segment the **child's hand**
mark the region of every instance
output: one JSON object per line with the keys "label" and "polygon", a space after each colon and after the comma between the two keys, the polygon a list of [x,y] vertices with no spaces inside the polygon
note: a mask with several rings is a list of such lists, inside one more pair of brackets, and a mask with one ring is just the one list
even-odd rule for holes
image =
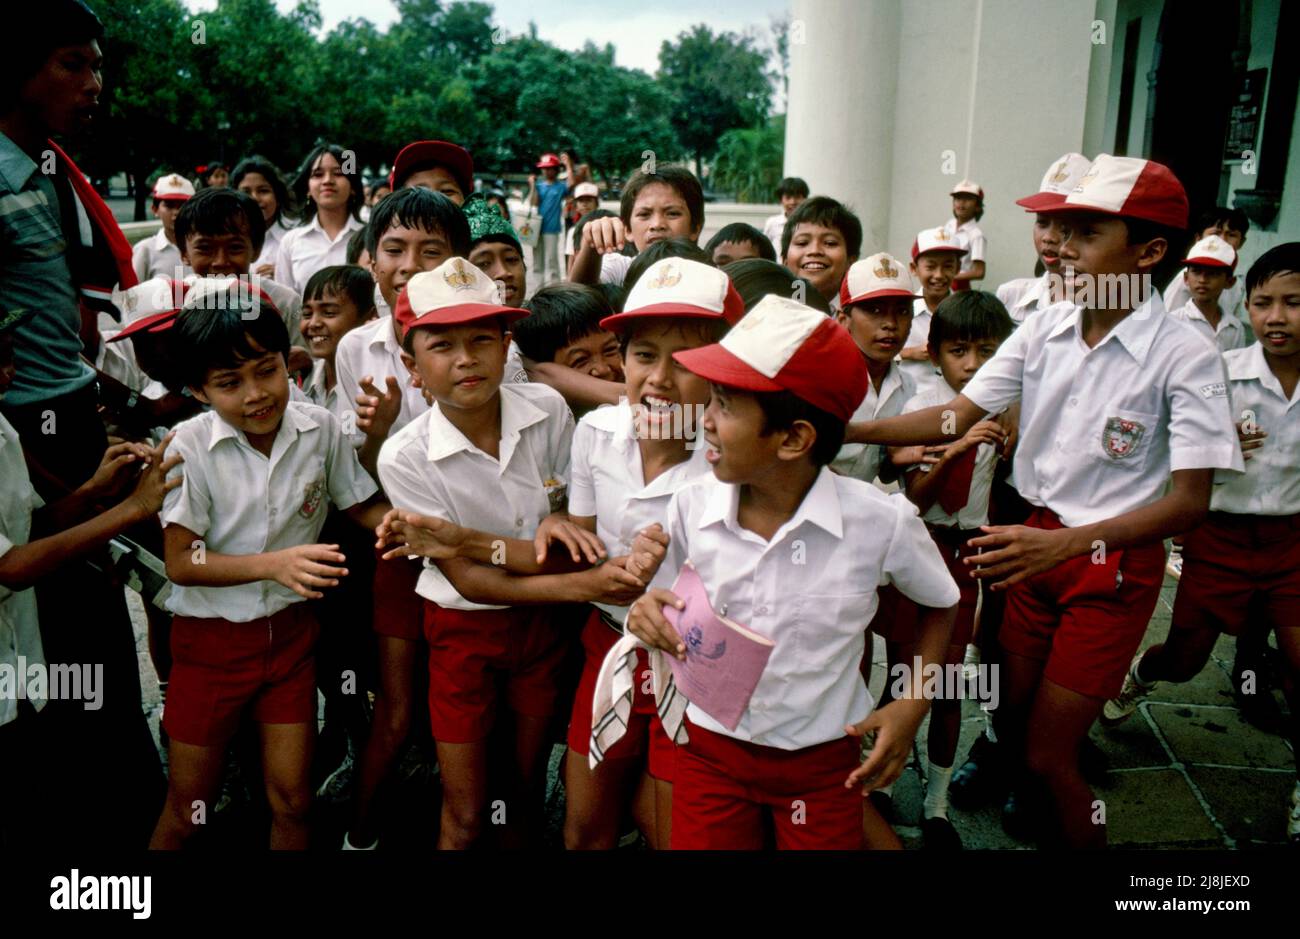
{"label": "child's hand", "polygon": [[587,588],[584,599],[588,602],[602,602],[617,605],[628,605],[643,594],[646,584],[627,569],[627,555],[606,560],[606,561],[576,576],[583,577]]}
{"label": "child's hand", "polygon": [[621,219],[616,217],[607,217],[588,221],[583,230],[582,240],[583,245],[593,247],[600,255],[621,251],[625,246],[628,239]]}
{"label": "child's hand", "polygon": [[925,703],[899,699],[873,712],[863,721],[845,727],[847,733],[858,738],[875,731],[875,741],[869,756],[844,782],[847,789],[861,783],[864,797],[871,791],[887,786],[900,777],[910,755],[918,728],[928,708]]}
{"label": "child's hand", "polygon": [[261,278],[274,279],[274,265],[270,263],[263,264],[255,268],[254,273]]}
{"label": "child's hand", "polygon": [[393,424],[399,416],[402,402],[402,390],[396,377],[386,376],[386,390],[382,392],[373,384],[373,376],[365,376],[359,384],[363,393],[356,398],[357,408],[356,412],[357,426],[365,435],[382,440],[386,439]]}
{"label": "child's hand", "polygon": [[1018,442],[1019,422],[1021,402],[1017,401],[998,415],[995,419],[1004,431],[1005,437],[1000,453],[1003,459],[1010,459],[1013,455]]}
{"label": "child's hand", "polygon": [[528,183],[530,188],[535,186],[537,178],[536,174],[528,174]]}
{"label": "child's hand", "polygon": [[110,498],[118,493],[132,477],[152,456],[153,450],[146,444],[127,441],[111,445],[106,449],[94,474],[81,488],[93,501]]}
{"label": "child's hand", "polygon": [[966,451],[985,443],[992,445],[996,450],[1004,444],[1007,434],[1001,424],[996,420],[984,419],[972,426],[963,437],[950,446],[950,455],[954,457]]}
{"label": "child's hand", "polygon": [[671,537],[665,532],[660,524],[655,523],[637,534],[633,541],[628,557],[627,569],[647,584],[652,580],[666,556],[666,552]]}
{"label": "child's hand", "polygon": [[947,443],[938,445],[920,445],[886,448],[891,463],[898,467],[908,467],[920,464],[930,466],[939,463],[943,453],[950,447]]}
{"label": "child's hand", "polygon": [[963,559],[964,564],[974,567],[973,576],[985,580],[998,579],[989,584],[990,590],[1003,590],[1038,573],[1051,568],[1075,556],[1069,545],[1069,529],[1046,530],[1021,525],[1003,526],[986,526],[980,527],[985,534],[970,540],[967,544],[981,553]]}
{"label": "child's hand", "polygon": [[338,545],[308,544],[273,552],[273,580],[308,599],[321,599],[325,595],[318,589],[337,586],[339,578],[348,574],[347,568],[337,567],[347,560],[338,550]]}
{"label": "child's hand", "polygon": [[155,516],[161,511],[166,493],[180,486],[183,481],[183,474],[179,474],[169,482],[166,477],[171,469],[183,462],[183,456],[176,454],[170,457],[165,457],[165,452],[175,435],[174,431],[166,435],[157,448],[145,448],[147,456],[143,459],[144,467],[129,498],[134,501],[137,509],[143,517]]}
{"label": "child's hand", "polygon": [[919,361],[930,362],[930,356],[927,347],[922,345],[904,347],[899,354],[899,358],[905,361]]}
{"label": "child's hand", "polygon": [[673,655],[680,660],[684,660],[686,648],[675,628],[667,621],[662,612],[664,606],[670,605],[679,610],[684,608],[684,602],[669,590],[658,588],[649,591],[637,599],[632,605],[625,624],[625,629],[650,647],[660,649]]}
{"label": "child's hand", "polygon": [[1250,451],[1260,448],[1268,434],[1262,430],[1258,429],[1257,425],[1250,425],[1254,430],[1250,433],[1246,433],[1247,422],[1242,422],[1237,425],[1237,432],[1244,461],[1252,459],[1253,455]]}
{"label": "child's hand", "polygon": [[534,541],[538,565],[545,562],[551,543],[559,542],[569,549],[572,560],[577,563],[585,559],[588,564],[597,564],[607,556],[604,546],[598,537],[593,533],[572,522],[563,513],[553,513],[545,518],[538,526]]}
{"label": "child's hand", "polygon": [[287,359],[287,370],[291,375],[303,372],[310,372],[315,362],[307,350],[299,346],[291,346]]}
{"label": "child's hand", "polygon": [[387,545],[396,545],[382,555],[387,560],[415,555],[435,559],[450,559],[458,556],[468,535],[468,529],[442,518],[425,516],[393,508],[388,511],[376,529],[377,547],[382,549]]}

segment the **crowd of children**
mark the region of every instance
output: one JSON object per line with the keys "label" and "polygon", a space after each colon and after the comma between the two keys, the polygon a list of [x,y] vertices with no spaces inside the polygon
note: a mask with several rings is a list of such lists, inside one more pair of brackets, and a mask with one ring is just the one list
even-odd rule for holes
{"label": "crowd of children", "polygon": [[[234,765],[262,780],[273,849],[309,845],[315,799],[348,803],[344,849],[375,849],[400,821],[383,812],[400,764],[437,766],[439,849],[542,844],[548,761],[559,745],[567,848],[612,849],[633,829],[651,849],[897,848],[891,793],[926,717],[922,846],[935,851],[962,847],[948,808],[1004,797],[1009,825],[1051,846],[1104,847],[1089,780],[1090,728],[1123,723],[1160,682],[1187,681],[1205,666],[1220,634],[1238,637],[1240,696],[1261,723],[1272,636],[1292,717],[1272,724],[1300,745],[1300,243],[1280,244],[1237,273],[1248,224],[1238,212],[1215,208],[1189,229],[1187,195],[1167,166],[1136,158],[1063,154],[1025,199],[1039,268],[985,292],[984,190],[968,179],[952,188],[952,219],[916,233],[905,255],[868,242],[852,209],[790,177],[766,226],[725,225],[702,247],[706,205],[699,179],[679,165],[633,175],[612,214],[566,155],[544,154],[527,198],[541,217],[530,294],[525,241],[499,206],[475,191],[471,154],[448,141],[415,141],[397,151],[387,183],[366,193],[349,150],[319,143],[289,186],[263,157],[207,168],[201,190],[177,173],[161,175],[151,191],[160,231],[137,245],[85,356],[98,375],[107,448],[97,469],[44,497],[30,421],[0,417],[0,677],[62,651],[61,625],[32,588],[69,561],[126,538],[148,618],[151,657],[163,692],[168,789],[154,794],[152,826],[122,835],[155,848],[179,848],[213,819]],[[691,700],[679,684],[709,651],[687,620],[686,578],[698,578],[715,621],[768,648],[732,719]],[[0,780],[0,845],[15,847],[60,802],[33,777]],[[1000,667],[988,729],[959,763],[962,695],[927,678]],[[0,687],[0,746],[15,754],[41,737],[46,693]],[[0,395],[29,367],[34,309],[0,310]],[[1180,579],[1168,639],[1139,653],[1167,568]],[[1161,297],[1150,275],[1188,241],[1181,272]],[[577,215],[566,281],[561,245],[566,198]],[[888,678],[878,698],[868,688],[878,634]],[[1300,844],[1300,781],[1285,812],[1289,839]]]}

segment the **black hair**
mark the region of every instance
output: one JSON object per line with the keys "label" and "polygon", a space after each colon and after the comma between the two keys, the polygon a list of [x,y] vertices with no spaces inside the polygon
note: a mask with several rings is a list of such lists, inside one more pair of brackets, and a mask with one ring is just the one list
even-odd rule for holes
{"label": "black hair", "polygon": [[775,250],[769,238],[757,229],[746,223],[737,222],[726,225],[711,238],[705,247],[705,251],[711,258],[719,245],[725,242],[740,244],[749,243],[755,247],[761,259],[775,262]]}
{"label": "black hair", "polygon": [[1300,242],[1293,241],[1277,245],[1264,253],[1252,264],[1247,273],[1245,283],[1245,289],[1247,300],[1253,291],[1275,276],[1300,273]]}
{"label": "black hair", "polygon": [[806,421],[813,426],[816,436],[810,455],[813,465],[819,468],[830,464],[842,447],[846,429],[846,422],[806,401],[787,390],[772,392],[744,392],[752,395],[762,411],[765,424],[760,433],[765,436],[772,433],[791,429],[797,421]]}
{"label": "black hair", "polygon": [[[403,168],[403,175],[398,177],[394,173],[393,185],[389,188],[393,191],[401,189],[409,178],[417,173],[436,168],[443,168],[455,183],[463,198],[467,198],[474,193],[472,185],[466,191],[466,181],[462,180],[457,171],[452,165],[444,161],[432,158],[423,160]],[[387,178],[376,182],[375,186],[382,185],[387,187],[389,184]]]}
{"label": "black hair", "polygon": [[523,355],[537,362],[550,362],[560,349],[584,337],[600,330],[600,320],[611,315],[613,311],[602,293],[593,287],[575,283],[557,283],[540,288],[521,306],[531,312],[529,316],[519,320],[513,325],[513,337]]}
{"label": "black hair", "polygon": [[365,227],[355,230],[349,238],[345,254],[345,262],[350,265],[358,265],[361,254],[366,248],[369,227],[368,223]]}
{"label": "black hair", "polygon": [[788,268],[771,260],[749,258],[733,262],[722,268],[743,300],[745,311],[749,312],[762,298],[771,294],[796,300],[830,316],[831,310],[829,304],[811,282],[792,273]]}
{"label": "black hair", "polygon": [[676,257],[698,262],[713,267],[712,255],[700,247],[694,242],[682,237],[676,237],[662,240],[649,245],[634,258],[628,268],[623,281],[623,289],[629,293],[637,281],[651,265],[663,259]]}
{"label": "black hair", "polygon": [[184,203],[175,221],[175,232],[177,244],[183,252],[188,235],[247,234],[251,239],[254,258],[260,253],[265,239],[266,226],[260,206],[249,195],[232,188],[203,189]]}
{"label": "black hair", "polygon": [[785,258],[794,232],[800,224],[814,224],[839,231],[845,241],[848,258],[853,259],[859,255],[862,241],[862,226],[856,215],[844,205],[836,200],[825,196],[818,196],[806,200],[790,214],[786,222],[782,235],[781,258]]}
{"label": "black hair", "polygon": [[720,342],[730,330],[730,324],[719,318],[654,316],[627,320],[618,331],[620,355],[625,361],[630,343],[641,330],[657,327],[661,329],[674,328],[684,331],[696,330],[704,334],[704,345]]}
{"label": "black hair", "polygon": [[303,302],[319,299],[325,295],[344,296],[351,300],[362,319],[375,308],[373,279],[368,272],[354,265],[336,265],[323,268],[311,276],[305,286],[303,293]]}
{"label": "black hair", "polygon": [[[302,221],[309,224],[317,214],[317,206],[309,195],[309,184],[313,169],[323,155],[329,154],[338,162],[343,176],[348,180],[350,188],[347,209],[354,219],[360,220],[359,211],[364,202],[364,190],[360,175],[355,168],[355,155],[336,144],[328,143],[318,143],[309,153],[301,165],[294,179],[292,187],[294,195],[302,209]],[[347,171],[349,163],[353,164],[351,173]]]}
{"label": "black hair", "polygon": [[23,2],[6,12],[9,17],[16,16],[16,23],[12,18],[6,24],[8,34],[15,38],[14,45],[0,59],[0,112],[7,112],[17,106],[21,87],[41,70],[56,49],[104,40],[105,28],[94,12],[80,0],[41,0],[41,2]]}
{"label": "black hair", "polygon": [[1159,238],[1165,239],[1171,251],[1177,244],[1181,243],[1185,236],[1185,231],[1165,224],[1149,220],[1121,216],[1120,220],[1125,224],[1127,232],[1127,244],[1131,245],[1146,243]]}
{"label": "black hair", "polygon": [[810,190],[806,181],[798,177],[786,177],[777,185],[776,196],[778,200],[787,195],[796,196],[805,199],[810,195]]}
{"label": "black hair", "polygon": [[268,182],[272,189],[277,203],[276,212],[269,224],[276,224],[292,212],[288,211],[293,208],[293,199],[285,182],[278,170],[270,161],[260,155],[252,155],[241,160],[230,173],[230,188],[237,189],[245,176],[251,173],[259,174]]}
{"label": "black hair", "polygon": [[1196,217],[1192,230],[1193,235],[1198,235],[1208,228],[1222,226],[1236,230],[1246,234],[1250,227],[1249,219],[1242,210],[1223,206],[1217,206],[1201,211]]}
{"label": "black hair", "polygon": [[270,352],[279,353],[287,359],[290,341],[287,329],[278,310],[271,304],[244,286],[210,296],[214,302],[182,310],[175,320],[169,344],[176,366],[176,377],[183,386],[201,389],[211,369],[238,367],[243,362],[260,357]]}
{"label": "black hair", "polygon": [[622,192],[619,215],[626,227],[630,228],[632,214],[637,197],[644,188],[655,183],[667,185],[676,191],[686,203],[691,221],[691,227],[697,231],[702,230],[705,218],[705,206],[702,187],[696,176],[683,166],[663,165],[657,167],[654,173],[636,172],[627,183]]}
{"label": "black hair", "polygon": [[936,354],[944,341],[975,341],[992,338],[1002,343],[1016,328],[1005,307],[995,294],[978,290],[953,292],[941,302],[934,312],[930,325],[927,346],[931,354]]}
{"label": "black hair", "polygon": [[611,309],[615,313],[622,313],[626,298],[626,290],[622,285],[605,282],[600,282],[593,286],[602,293]]}
{"label": "black hair", "polygon": [[471,233],[468,222],[461,208],[443,194],[421,188],[407,188],[392,192],[373,207],[365,229],[366,235],[365,245],[372,258],[376,256],[379,241],[389,228],[395,225],[408,228],[421,228],[429,232],[441,232],[450,243],[453,256],[466,257],[472,245]]}

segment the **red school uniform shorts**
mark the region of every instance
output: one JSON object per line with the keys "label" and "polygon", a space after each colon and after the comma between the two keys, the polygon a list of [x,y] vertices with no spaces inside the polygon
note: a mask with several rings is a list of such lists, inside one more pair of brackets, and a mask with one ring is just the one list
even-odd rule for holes
{"label": "red school uniform shorts", "polygon": [[[658,780],[672,782],[676,751],[676,746],[666,733],[658,716],[656,700],[653,693],[653,676],[645,650],[638,649],[631,711],[625,735],[604,754],[607,761],[645,757],[648,774]],[[597,680],[604,659],[621,637],[621,633],[606,620],[598,608],[592,607],[581,637],[584,653],[584,666],[572,707],[567,740],[570,749],[584,756],[589,754],[592,726],[592,709]]]}
{"label": "red school uniform shorts", "polygon": [[374,630],[378,635],[412,641],[423,641],[424,599],[416,593],[416,586],[423,568],[420,559],[405,558],[383,559],[381,550],[376,549],[376,565],[373,583],[372,621]]}
{"label": "red school uniform shorts", "polygon": [[761,850],[765,843],[765,813],[770,814],[778,850],[862,850],[863,799],[860,788],[845,788],[844,781],[859,764],[859,741],[849,736],[793,751],[758,745],[706,730],[687,720],[689,742],[678,747],[673,790],[671,848],[675,850]]}
{"label": "red school uniform shorts", "polygon": [[[1046,663],[1042,677],[1078,694],[1104,699],[1116,696],[1157,604],[1166,561],[1162,542],[1121,549],[1098,551],[1073,558],[1014,585],[1006,591],[1006,610],[998,640],[1006,652]],[[1024,524],[1049,531],[1064,527],[1053,511],[1037,507]]]}
{"label": "red school uniform shorts", "polygon": [[540,718],[552,717],[561,705],[561,683],[568,637],[548,605],[487,610],[462,610],[442,607],[426,600],[424,604],[424,635],[429,647],[429,701],[431,732],[436,741],[447,743],[470,743],[485,739],[494,726],[499,695],[504,694],[507,707],[518,715]]}
{"label": "red school uniform shorts", "polygon": [[1212,511],[1201,525],[1183,537],[1183,569],[1175,599],[1171,629],[1210,630],[1239,636],[1246,624],[1264,618],[1271,628],[1300,628],[1300,515],[1280,516],[1256,516]]}
{"label": "red school uniform shorts", "polygon": [[315,650],[320,628],[306,602],[296,602],[269,617],[246,622],[233,622],[223,619],[174,616],[169,640],[173,658],[163,725],[170,739],[199,746],[223,746],[234,734],[244,709],[251,706],[253,719],[259,723],[282,724],[306,723],[316,720]]}

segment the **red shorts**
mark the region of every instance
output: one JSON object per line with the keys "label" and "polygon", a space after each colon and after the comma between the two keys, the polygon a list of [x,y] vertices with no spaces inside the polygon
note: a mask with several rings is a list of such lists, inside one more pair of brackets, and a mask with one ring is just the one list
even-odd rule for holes
{"label": "red shorts", "polygon": [[[1104,699],[1117,695],[1154,611],[1163,580],[1165,560],[1163,543],[1155,543],[1105,552],[1104,563],[1093,563],[1094,553],[1078,556],[1012,586],[1006,592],[1006,610],[998,640],[1006,652],[1046,663],[1042,677],[1078,694]],[[1052,511],[1037,507],[1024,524],[1049,531],[1064,527]]]}
{"label": "red shorts", "polygon": [[848,737],[793,751],[757,745],[705,730],[687,721],[689,741],[678,748],[673,798],[671,848],[689,850],[761,850],[765,839],[764,812],[770,812],[778,849],[857,850],[863,849],[863,810],[861,790],[844,786],[845,779],[859,764],[859,740]]}
{"label": "red shorts", "polygon": [[965,647],[972,639],[980,593],[980,582],[971,576],[973,568],[962,563],[963,559],[979,553],[968,546],[969,539],[985,534],[978,529],[966,530],[926,526],[960,592],[960,596],[950,644]]}
{"label": "red shorts", "polygon": [[373,630],[381,636],[416,641],[423,640],[424,599],[414,591],[423,568],[420,559],[397,558],[383,561],[381,551],[376,549],[377,558],[373,586]]}
{"label": "red shorts", "polygon": [[[653,688],[653,678],[645,651],[638,649],[637,654],[637,670],[634,682],[632,705],[628,726],[623,737],[606,752],[605,760],[629,759],[646,755],[647,773],[656,779],[671,783],[677,748],[662,727],[653,693],[644,693],[645,688]],[[620,635],[602,619],[600,610],[593,607],[581,636],[585,657],[582,674],[573,703],[567,741],[570,749],[584,756],[589,754],[592,725],[592,709],[598,674],[607,654],[620,639]]]}
{"label": "red shorts", "polygon": [[508,708],[520,715],[541,718],[551,717],[559,707],[560,681],[567,645],[566,636],[553,619],[553,610],[544,606],[468,611],[441,607],[424,600],[424,634],[429,646],[429,703],[431,728],[434,739],[446,743],[473,743],[487,738],[495,721],[499,681],[503,682]]}
{"label": "red shorts", "polygon": [[260,723],[288,724],[314,722],[317,710],[314,651],[320,628],[307,603],[297,602],[267,618],[238,623],[222,619],[173,616],[170,643],[173,660],[163,724],[170,739],[199,746],[223,745],[234,735],[242,713],[251,703],[253,719]]}
{"label": "red shorts", "polygon": [[1201,526],[1183,536],[1183,572],[1179,582],[1171,624],[1172,629],[1211,630],[1237,636],[1249,622],[1267,621],[1269,628],[1300,627],[1300,516],[1256,516],[1211,512]]}

